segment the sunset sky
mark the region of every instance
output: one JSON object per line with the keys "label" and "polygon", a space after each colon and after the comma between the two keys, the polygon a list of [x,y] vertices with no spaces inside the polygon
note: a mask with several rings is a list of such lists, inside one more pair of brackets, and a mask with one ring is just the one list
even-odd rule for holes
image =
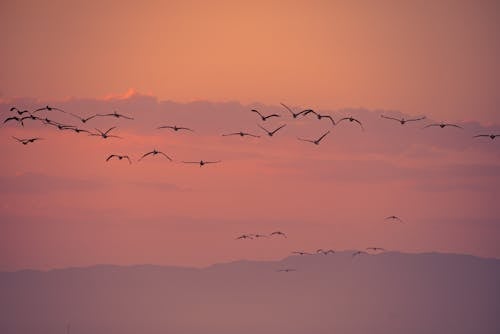
{"label": "sunset sky", "polygon": [[[24,128],[12,121],[0,126],[0,270],[65,267],[101,263],[127,264],[146,263],[197,266],[239,259],[279,259],[295,251],[321,248],[356,249],[375,246],[407,252],[453,252],[500,258],[500,139],[472,138],[476,134],[500,134],[500,3],[496,1],[289,1],[285,6],[283,1],[147,1],[1,1],[0,6],[0,112],[3,122],[12,106],[32,110],[48,104],[82,116],[116,111],[135,118],[131,120],[98,117],[83,125],[73,116],[50,112],[39,113],[60,122],[93,130],[118,126],[113,132],[124,139],[89,137],[27,120]],[[311,117],[292,119],[280,101],[297,111],[308,108],[339,118],[353,115],[364,123],[364,132],[355,123],[343,122],[333,128],[329,122]],[[286,231],[290,238],[234,241],[242,233],[269,233],[276,230]],[[403,125],[380,118],[380,114],[408,118],[426,115],[426,120]],[[173,163],[157,156],[135,161],[154,147],[172,156]],[[220,164],[201,167],[182,164],[181,160],[223,160]],[[194,134],[155,129],[166,124],[192,127]],[[241,131],[259,134],[261,138],[221,137],[222,133]],[[285,123],[286,127],[270,139],[256,124],[272,128]],[[329,129],[330,133],[318,147],[296,138],[316,138]],[[261,123],[251,108],[282,117]],[[105,161],[108,154],[129,154],[134,162]],[[422,128],[429,123],[453,122],[465,128]],[[40,141],[24,146],[11,137],[43,137]],[[400,224],[383,222],[388,215],[399,215],[405,222]]]}

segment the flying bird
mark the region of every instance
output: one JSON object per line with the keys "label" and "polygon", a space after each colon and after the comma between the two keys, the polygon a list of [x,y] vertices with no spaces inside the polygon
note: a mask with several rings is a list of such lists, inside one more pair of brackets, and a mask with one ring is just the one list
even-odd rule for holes
{"label": "flying bird", "polygon": [[43,139],[44,138],[34,137],[36,138],[20,139],[18,138],[13,136],[12,138],[13,138],[24,145],[28,145],[27,144],[35,142],[35,141]]}
{"label": "flying bird", "polygon": [[331,132],[329,131],[327,131],[327,132],[320,136],[318,139],[314,140],[298,138],[299,140],[308,142],[312,143],[316,145],[319,145],[320,141],[327,135]]}
{"label": "flying bird", "polygon": [[315,114],[318,120],[325,118],[329,119],[331,121],[332,125],[337,125],[332,117],[333,116],[327,115],[323,115],[318,113],[311,109],[307,109],[306,111],[305,109],[303,116],[305,116],[311,113]]}
{"label": "flying bird", "polygon": [[168,160],[172,161],[172,159],[167,155],[163,152],[159,151],[155,149],[154,150],[146,153],[139,159],[137,160],[140,161],[144,158],[150,155],[155,155],[160,154],[167,158]]}
{"label": "flying bird", "polygon": [[281,116],[277,114],[273,114],[267,115],[265,116],[261,114],[258,110],[254,109],[251,110],[251,111],[256,113],[261,117],[262,121],[265,121],[270,118],[275,117],[279,117]]}
{"label": "flying bird", "polygon": [[236,240],[251,239],[253,239],[252,235],[248,235],[244,234],[236,238],[234,239]]}
{"label": "flying bird", "polygon": [[170,126],[164,125],[166,126],[160,126],[156,128],[159,129],[171,129],[175,131],[184,130],[185,130],[193,132],[195,131],[191,129],[186,127],[179,127],[175,125],[174,126]]}
{"label": "flying bird", "polygon": [[454,127],[462,129],[464,129],[460,126],[455,124],[447,123],[433,123],[435,124],[430,124],[425,126],[423,129],[430,127],[437,126],[441,127],[439,128],[444,128],[448,126],[449,127]]}
{"label": "flying bird", "polygon": [[385,251],[385,249],[380,247],[367,247],[366,250],[381,251]]}
{"label": "flying bird", "polygon": [[96,130],[100,133],[95,134],[95,133],[90,134],[90,136],[99,136],[103,138],[104,139],[111,138],[109,137],[117,138],[121,138],[121,137],[113,135],[109,135],[108,133],[112,130],[116,128],[117,127],[112,127],[110,128],[104,132],[96,128],[95,130]]}
{"label": "flying bird", "polygon": [[102,114],[98,114],[98,116],[111,116],[117,118],[123,118],[131,120],[133,120],[133,118],[128,116],[126,116],[122,114],[120,114],[115,111],[112,112],[114,113]]}
{"label": "flying bird", "polygon": [[351,257],[354,257],[358,255],[364,254],[368,254],[367,252],[363,251],[357,251],[351,255],[353,256]]}
{"label": "flying bird", "polygon": [[298,117],[300,115],[306,112],[308,110],[304,110],[300,112],[296,113],[293,112],[289,107],[282,103],[280,103],[281,105],[289,111],[294,119]]}
{"label": "flying bird", "polygon": [[222,134],[222,136],[229,136],[238,135],[242,137],[246,136],[257,137],[255,138],[260,138],[260,136],[251,134],[249,133],[243,132],[240,131],[240,132],[231,133],[227,134]]}
{"label": "flying bird", "polygon": [[79,119],[82,123],[85,123],[90,120],[98,116],[100,116],[99,114],[95,114],[87,117],[82,117],[78,115],[72,113],[68,113],[73,116],[74,116],[74,117]]}
{"label": "flying bird", "polygon": [[23,121],[24,117],[23,118],[16,116],[12,116],[7,118],[6,118],[3,123],[5,124],[6,123],[10,121],[13,121],[14,120],[21,124],[23,127],[24,125]]}
{"label": "flying bird", "polygon": [[284,269],[280,269],[276,271],[278,272],[290,272],[297,271],[296,269],[288,268]]}
{"label": "flying bird", "polygon": [[16,111],[18,115],[23,115],[24,113],[28,113],[29,115],[29,111],[27,110],[22,110],[22,111],[15,107],[10,108],[10,111]]}
{"label": "flying bird", "polygon": [[355,122],[359,124],[362,130],[364,130],[363,126],[361,122],[355,118],[351,117],[344,117],[337,121],[337,125],[338,124],[342,121],[347,120],[351,122]]}
{"label": "flying bird", "polygon": [[393,216],[389,216],[384,219],[387,220],[392,220],[396,221],[403,222],[402,219],[399,218],[399,217],[392,215]]}
{"label": "flying bird", "polygon": [[266,129],[260,125],[257,125],[262,129],[271,137],[278,131],[287,125],[285,124],[284,124],[272,131],[270,131]]}
{"label": "flying bird", "polygon": [[319,249],[315,252],[318,254],[320,254],[327,255],[331,253],[332,254],[333,254],[336,252],[332,249],[327,250]]}
{"label": "flying bird", "polygon": [[303,255],[313,255],[313,254],[308,252],[302,251],[293,251],[292,254]]}
{"label": "flying bird", "polygon": [[115,157],[119,159],[119,160],[126,159],[129,161],[129,164],[132,164],[132,162],[128,155],[120,155],[112,154],[107,157],[106,162],[107,162],[111,159]]}
{"label": "flying bird", "polygon": [[279,236],[283,236],[281,237],[287,238],[287,235],[284,233],[280,231],[277,231],[270,233],[270,236],[275,236],[273,235]]}
{"label": "flying bird", "polygon": [[250,235],[256,238],[265,238],[263,237],[267,238],[268,237],[267,235],[257,234],[252,234]]}
{"label": "flying bird", "polygon": [[200,167],[204,166],[206,164],[210,164],[222,162],[220,160],[218,161],[205,161],[201,160],[199,161],[182,161],[183,163],[194,164],[199,164]]}
{"label": "flying bird", "polygon": [[484,137],[488,137],[493,140],[494,139],[497,137],[500,137],[500,135],[498,134],[488,134],[490,135],[484,134],[480,134],[482,135],[477,135],[472,138]]}
{"label": "flying bird", "polygon": [[393,120],[398,122],[402,125],[403,125],[408,122],[417,121],[422,120],[426,118],[425,116],[423,117],[411,119],[407,119],[403,118],[400,119],[388,116],[382,115],[381,116],[381,117],[386,119]]}
{"label": "flying bird", "polygon": [[59,108],[53,107],[49,107],[51,106],[47,105],[44,107],[36,109],[33,113],[37,113],[36,112],[45,110],[49,111],[56,110],[64,113],[68,113],[67,112]]}

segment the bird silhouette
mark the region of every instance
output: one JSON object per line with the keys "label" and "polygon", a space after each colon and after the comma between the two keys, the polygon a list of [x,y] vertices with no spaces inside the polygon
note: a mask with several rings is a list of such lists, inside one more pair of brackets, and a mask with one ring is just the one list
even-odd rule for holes
{"label": "bird silhouette", "polygon": [[164,126],[160,126],[156,128],[159,129],[172,129],[174,131],[185,130],[193,132],[195,131],[191,129],[186,127],[179,127],[175,125],[173,126],[166,125]]}
{"label": "bird silhouette", "polygon": [[5,124],[6,123],[11,121],[15,121],[14,120],[18,122],[18,124],[20,123],[23,127],[24,125],[23,121],[24,117],[12,116],[11,117],[7,117],[4,121],[3,123]]}
{"label": "bird silhouette", "polygon": [[400,119],[388,116],[382,115],[381,116],[381,117],[386,119],[393,120],[398,122],[402,125],[403,125],[408,122],[417,121],[422,120],[426,118],[425,116],[423,117],[411,119],[407,119],[403,118]]}
{"label": "bird silhouette", "polygon": [[100,133],[91,133],[90,136],[99,136],[105,139],[113,137],[111,138],[123,138],[115,135],[109,135],[108,133],[117,127],[112,127],[105,131],[104,132],[96,128],[95,130],[96,130]]}
{"label": "bird silhouette", "polygon": [[380,247],[367,247],[366,250],[381,251],[385,251],[385,249]]}
{"label": "bird silhouette", "polygon": [[493,140],[494,139],[497,137],[500,137],[500,135],[498,134],[488,134],[490,135],[484,134],[479,134],[481,135],[477,135],[473,136],[473,138],[486,137],[488,137]]}
{"label": "bird silhouette", "polygon": [[54,110],[59,111],[64,113],[68,113],[67,112],[59,108],[53,107],[49,107],[51,106],[47,105],[44,107],[36,109],[33,113],[37,113],[36,112],[45,110],[50,111]]}
{"label": "bird silhouette", "polygon": [[313,255],[313,254],[308,252],[302,251],[293,251],[292,254],[303,255]]}
{"label": "bird silhouette", "polygon": [[441,128],[450,127],[454,127],[462,129],[464,129],[460,126],[455,124],[447,123],[433,123],[435,124],[430,124],[423,127],[423,129],[435,126],[437,126]]}
{"label": "bird silhouette", "polygon": [[280,231],[275,231],[271,233],[270,232],[270,236],[281,236],[285,238],[287,238],[287,235],[284,233]]}
{"label": "bird silhouette", "polygon": [[203,165],[217,163],[221,162],[220,160],[218,161],[205,161],[202,160],[198,161],[182,161],[183,163],[192,164],[199,164],[200,167],[205,166]]}
{"label": "bird silhouette", "polygon": [[265,116],[261,114],[258,110],[254,109],[251,110],[251,111],[256,113],[261,117],[262,121],[265,121],[270,118],[275,117],[279,117],[281,116],[277,114],[273,114],[267,115]]}
{"label": "bird silhouette", "polygon": [[18,108],[14,107],[10,108],[10,111],[14,111],[18,113],[17,114],[21,116],[22,115],[25,113],[28,113],[29,115],[29,111],[27,110],[19,110]]}
{"label": "bird silhouette", "polygon": [[120,114],[115,111],[112,112],[114,113],[102,114],[98,114],[98,116],[111,116],[117,118],[123,118],[131,120],[133,120],[133,118],[128,116],[126,116],[122,114]]}
{"label": "bird silhouette", "polygon": [[28,145],[27,144],[35,142],[35,141],[43,139],[44,138],[34,137],[36,138],[20,139],[18,138],[13,136],[12,138],[13,138],[24,145]]}
{"label": "bird silhouette", "polygon": [[119,159],[119,160],[126,159],[129,161],[129,164],[132,164],[132,162],[128,155],[120,155],[112,154],[107,157],[106,162],[107,162],[111,159],[115,157]]}
{"label": "bird silhouette", "polygon": [[387,220],[391,220],[396,221],[403,222],[402,219],[394,215],[390,216],[389,216],[384,219]]}
{"label": "bird silhouette", "polygon": [[146,153],[139,159],[137,160],[140,161],[144,158],[150,155],[155,155],[160,154],[167,158],[168,160],[172,161],[172,159],[167,155],[163,152],[159,151],[155,149],[154,150]]}
{"label": "bird silhouette", "polygon": [[315,144],[315,145],[319,145],[320,141],[327,135],[331,132],[329,131],[327,131],[327,132],[320,136],[318,139],[314,140],[298,138],[297,139]]}
{"label": "bird silhouette", "polygon": [[83,123],[85,123],[90,120],[101,115],[98,114],[96,114],[86,117],[82,117],[76,114],[70,113],[68,113],[78,119]]}
{"label": "bird silhouette", "polygon": [[221,135],[223,136],[229,136],[238,135],[242,137],[246,136],[257,137],[255,138],[260,138],[260,136],[251,134],[250,133],[242,132],[241,131],[239,132],[224,134]]}
{"label": "bird silhouette", "polygon": [[316,115],[317,119],[320,120],[324,118],[328,119],[331,121],[332,125],[336,125],[336,124],[332,116],[328,115],[323,115],[318,113],[311,109],[306,109],[304,112],[303,116],[306,116],[311,113],[315,115]]}
{"label": "bird silhouette", "polygon": [[345,117],[338,120],[337,123],[338,124],[343,121],[346,120],[347,120],[351,122],[355,122],[359,124],[362,130],[364,130],[363,126],[361,122],[355,118],[350,116],[351,117]]}
{"label": "bird silhouette", "polygon": [[285,269],[278,269],[277,272],[289,272],[298,271],[295,269],[291,268],[287,268]]}
{"label": "bird silhouette", "polygon": [[332,249],[325,250],[321,249],[319,249],[315,252],[318,254],[320,254],[327,255],[331,253],[332,254],[333,254],[336,252]]}
{"label": "bird silhouette", "polygon": [[269,237],[267,235],[257,234],[251,234],[251,236],[253,236],[255,238],[265,238]]}
{"label": "bird silhouette", "polygon": [[236,238],[234,239],[236,240],[251,239],[253,239],[252,235],[248,235],[244,234]]}
{"label": "bird silhouette", "polygon": [[368,254],[367,252],[363,251],[356,251],[356,252],[352,254],[352,258],[353,257],[363,254]]}
{"label": "bird silhouette", "polygon": [[266,129],[260,125],[257,125],[262,129],[271,137],[278,131],[287,125],[285,124],[284,124],[272,131],[270,131]]}
{"label": "bird silhouette", "polygon": [[302,112],[295,113],[286,105],[284,103],[280,103],[281,105],[289,111],[294,119],[298,117],[300,115],[306,112],[306,110],[300,111]]}

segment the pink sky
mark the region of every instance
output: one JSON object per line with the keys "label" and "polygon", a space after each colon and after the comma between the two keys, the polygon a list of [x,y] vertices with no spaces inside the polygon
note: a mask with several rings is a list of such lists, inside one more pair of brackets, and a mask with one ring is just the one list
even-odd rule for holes
{"label": "pink sky", "polygon": [[[376,246],[405,251],[441,251],[500,257],[500,213],[495,199],[500,198],[500,140],[472,139],[473,134],[500,133],[498,1],[440,1],[431,3],[295,1],[285,7],[277,1],[248,4],[171,1],[167,4],[105,1],[98,5],[87,2],[39,1],[2,1],[0,8],[0,37],[3,41],[0,65],[0,113],[7,118],[11,106],[31,109],[50,104],[80,115],[117,111],[135,117],[134,121],[98,118],[89,122],[88,128],[117,126],[116,133],[125,139],[103,139],[65,132],[30,122],[23,128],[11,123],[0,126],[0,270],[59,267],[103,263],[125,264],[138,263],[201,265],[242,258],[275,259],[288,255],[292,250],[320,248],[352,249]],[[327,120],[291,119],[279,102],[287,103],[295,109],[310,108],[339,117],[354,115],[365,123],[366,132],[347,122],[332,129]],[[223,133],[243,130],[263,134],[252,108],[282,114],[282,119],[269,121],[272,126],[288,124],[276,137],[246,138],[221,137]],[[287,240],[233,241],[240,233],[267,233],[279,229],[291,235]],[[380,118],[380,114],[409,117],[425,115],[428,120],[403,126]],[[174,163],[157,158],[134,163],[141,155],[155,147],[173,156]],[[158,125],[171,123],[195,128],[194,134],[155,130]],[[458,122],[464,129],[421,129],[423,125],[436,121]],[[299,141],[295,137],[315,138],[327,130],[332,130],[319,147]],[[181,160],[222,160],[221,164],[202,167],[180,164]],[[135,161],[130,167],[125,161],[104,162],[110,153],[129,154]],[[45,139],[25,147],[10,138],[38,136]],[[405,219],[405,225],[388,225],[382,218],[395,214]],[[56,115],[58,121],[76,124],[70,116]]]}

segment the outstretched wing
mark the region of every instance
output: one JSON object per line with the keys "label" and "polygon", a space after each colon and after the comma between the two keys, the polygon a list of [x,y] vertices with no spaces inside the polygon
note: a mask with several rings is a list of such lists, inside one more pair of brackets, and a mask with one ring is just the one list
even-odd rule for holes
{"label": "outstretched wing", "polygon": [[331,132],[329,131],[328,131],[325,133],[319,138],[317,140],[318,143],[327,135]]}
{"label": "outstretched wing", "polygon": [[273,134],[280,130],[281,129],[287,125],[285,124],[282,125],[270,133],[272,133]]}
{"label": "outstretched wing", "polygon": [[163,155],[164,156],[169,160],[172,161],[172,159],[167,155],[163,152],[159,151],[161,152],[158,152],[158,153]]}
{"label": "outstretched wing", "polygon": [[283,103],[280,102],[281,105],[285,108],[293,115],[294,115],[293,111],[287,106]]}
{"label": "outstretched wing", "polygon": [[393,120],[400,122],[401,122],[401,120],[393,117],[382,115],[380,116],[383,118]]}
{"label": "outstretched wing", "polygon": [[250,111],[257,113],[262,119],[264,117],[258,110],[254,109],[253,109]]}
{"label": "outstretched wing", "polygon": [[422,120],[426,118],[424,115],[423,117],[412,119],[407,119],[406,122],[417,121]]}
{"label": "outstretched wing", "polygon": [[113,154],[111,155],[109,155],[106,160],[106,162],[107,162],[114,157],[117,157],[117,155]]}

